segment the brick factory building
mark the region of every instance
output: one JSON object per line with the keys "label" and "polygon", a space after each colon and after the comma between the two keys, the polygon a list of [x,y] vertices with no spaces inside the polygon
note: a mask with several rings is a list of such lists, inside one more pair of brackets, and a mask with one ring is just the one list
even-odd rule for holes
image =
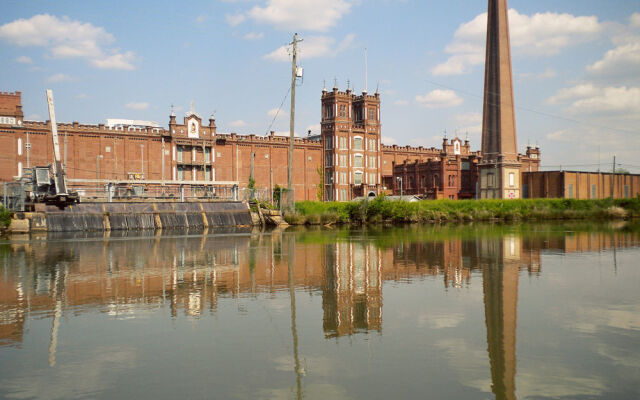
{"label": "brick factory building", "polygon": [[[223,183],[247,187],[252,170],[256,188],[271,192],[275,186],[286,187],[289,138],[271,134],[266,136],[217,133],[214,117],[204,120],[193,108],[179,120],[172,111],[167,129],[148,121],[108,120],[107,124],[87,125],[76,122],[58,124],[61,153],[68,177],[77,186],[94,186],[113,181],[135,180],[141,183],[154,182],[169,186],[182,184],[201,185]],[[480,152],[471,151],[469,142],[454,138],[450,141],[445,138],[441,149],[393,145],[389,146],[381,144],[381,103],[379,94],[358,94],[333,88],[330,92],[323,89],[321,99],[321,135],[294,139],[294,156],[293,181],[296,200],[317,200],[319,192],[324,200],[347,201],[357,197],[401,193],[420,195],[427,198],[475,198],[478,178],[478,164],[482,159]],[[0,148],[4,149],[0,158],[0,181],[7,182],[23,175],[25,168],[51,164],[53,157],[50,122],[24,121],[20,93],[0,93]],[[537,171],[540,161],[538,149],[529,148],[525,155],[519,155],[522,171]]]}

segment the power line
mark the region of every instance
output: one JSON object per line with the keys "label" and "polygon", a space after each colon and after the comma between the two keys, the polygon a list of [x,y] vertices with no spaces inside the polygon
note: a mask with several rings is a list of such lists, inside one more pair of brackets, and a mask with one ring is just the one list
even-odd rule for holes
{"label": "power line", "polygon": [[268,135],[276,119],[284,104],[284,103],[288,97],[290,92],[291,92],[291,87],[289,87],[286,94],[285,95],[272,120],[265,134],[266,135]]}
{"label": "power line", "polygon": [[[521,106],[514,105],[515,108],[525,111],[544,116],[558,119],[582,125],[624,133],[638,133],[628,130],[599,125],[588,122],[544,112]],[[469,92],[429,80],[424,79],[426,82],[439,87],[446,88],[472,97],[479,98],[484,98],[482,96]],[[492,92],[486,92],[493,95],[498,95],[498,93]],[[499,104],[489,104],[492,105],[499,106],[502,104],[498,103]]]}

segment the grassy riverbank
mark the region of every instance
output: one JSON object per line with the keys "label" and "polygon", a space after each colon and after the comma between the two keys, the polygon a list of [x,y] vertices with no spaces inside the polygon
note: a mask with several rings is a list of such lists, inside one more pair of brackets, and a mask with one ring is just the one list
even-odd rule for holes
{"label": "grassy riverbank", "polygon": [[11,212],[3,207],[4,206],[0,205],[0,231],[6,228],[10,225],[11,219]]}
{"label": "grassy riverbank", "polygon": [[426,200],[417,202],[391,201],[377,198],[371,201],[351,202],[314,202],[308,201],[296,203],[296,212],[286,216],[287,222],[294,225],[342,224],[352,224],[390,222],[406,223],[411,222],[481,221],[500,220],[508,221],[519,220],[559,220],[592,219],[602,220],[640,217],[640,198],[628,199],[579,200],[567,199],[530,199],[508,200]]}

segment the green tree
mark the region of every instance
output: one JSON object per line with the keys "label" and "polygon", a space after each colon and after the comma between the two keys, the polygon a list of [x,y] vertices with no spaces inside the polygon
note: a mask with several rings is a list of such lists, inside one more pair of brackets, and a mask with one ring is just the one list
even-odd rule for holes
{"label": "green tree", "polygon": [[319,182],[317,186],[317,193],[316,191],[318,201],[323,201],[324,199],[324,176],[322,167],[317,167],[317,172],[319,176]]}

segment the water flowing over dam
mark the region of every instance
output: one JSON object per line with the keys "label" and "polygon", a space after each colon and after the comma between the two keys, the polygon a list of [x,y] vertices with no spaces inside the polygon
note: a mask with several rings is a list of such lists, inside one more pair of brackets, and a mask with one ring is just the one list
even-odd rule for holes
{"label": "water flowing over dam", "polygon": [[28,217],[31,231],[37,230],[55,232],[129,230],[175,229],[194,228],[206,228],[240,226],[252,225],[252,220],[247,204],[239,202],[159,203],[83,203],[71,206],[61,210],[53,206],[46,206],[41,212],[31,213]]}

